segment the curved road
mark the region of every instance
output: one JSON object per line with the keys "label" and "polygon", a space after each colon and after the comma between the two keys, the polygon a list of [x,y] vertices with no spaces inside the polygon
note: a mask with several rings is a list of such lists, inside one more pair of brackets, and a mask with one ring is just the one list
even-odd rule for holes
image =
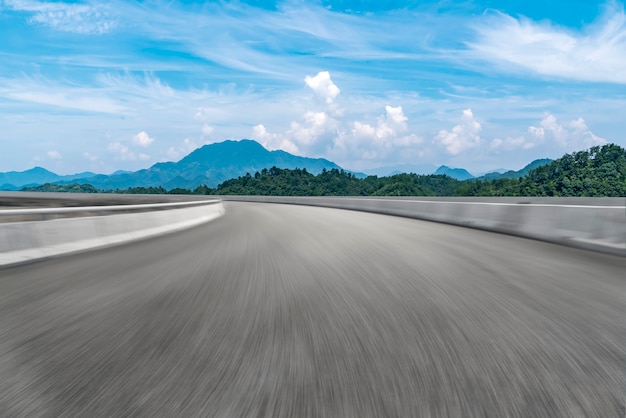
{"label": "curved road", "polygon": [[266,204],[225,202],[226,216],[192,230],[104,250],[0,270],[0,417],[106,416],[309,417],[513,416],[624,417],[625,318],[624,307],[625,259],[520,238],[409,219],[332,209]]}

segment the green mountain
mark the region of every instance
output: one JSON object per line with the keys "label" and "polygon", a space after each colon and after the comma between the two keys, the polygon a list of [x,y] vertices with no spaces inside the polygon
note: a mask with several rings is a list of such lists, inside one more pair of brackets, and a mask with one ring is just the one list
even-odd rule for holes
{"label": "green mountain", "polygon": [[54,173],[41,167],[34,167],[34,168],[21,172],[13,171],[0,173],[0,190],[18,190],[25,186],[65,181],[70,181],[87,177],[91,177],[95,173],[87,172],[61,176]]}
{"label": "green mountain", "polygon": [[478,180],[463,183],[457,191],[457,195],[470,196],[559,196],[622,197],[626,196],[626,150],[614,143],[601,146],[596,146],[587,150],[571,153],[549,163],[533,169],[525,176],[518,179],[506,178]]}
{"label": "green mountain", "polygon": [[449,175],[429,175],[401,174],[379,178],[374,175],[360,180],[352,174],[337,170],[326,171],[316,176],[301,170],[283,170],[275,168],[224,182],[216,189],[206,190],[201,193],[215,194],[286,195],[315,195],[408,196],[591,196],[622,197],[626,196],[626,150],[615,144],[609,144],[569,154],[546,164],[546,160],[537,160],[527,166],[522,170],[528,170],[528,174],[520,178],[472,179],[461,181],[453,178]]}
{"label": "green mountain", "polygon": [[195,150],[178,162],[167,162],[157,163],[149,168],[133,172],[120,172],[109,175],[98,175],[85,178],[62,182],[62,184],[77,183],[90,184],[99,189],[104,190],[123,189],[131,187],[156,187],[161,186],[168,190],[178,188],[193,189],[201,185],[215,187],[226,180],[274,166],[287,169],[305,168],[310,172],[315,174],[319,173],[324,169],[341,169],[338,165],[325,159],[318,159],[296,156],[283,151],[269,151],[255,141],[243,139],[239,141],[228,140],[220,143],[209,144]]}
{"label": "green mountain", "polygon": [[466,170],[462,168],[451,168],[442,164],[435,172],[434,175],[446,175],[452,178],[459,180],[466,180],[474,178],[474,176]]}
{"label": "green mountain", "polygon": [[543,166],[550,164],[554,160],[548,159],[538,159],[533,161],[527,165],[523,168],[517,171],[511,170],[504,172],[491,172],[479,177],[480,179],[487,180],[493,180],[501,178],[517,179],[525,176],[529,174],[531,170]]}

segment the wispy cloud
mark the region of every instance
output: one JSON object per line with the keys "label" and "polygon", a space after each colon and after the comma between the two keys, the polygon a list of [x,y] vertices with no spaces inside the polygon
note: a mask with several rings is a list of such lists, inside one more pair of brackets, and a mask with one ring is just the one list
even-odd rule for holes
{"label": "wispy cloud", "polygon": [[[396,4],[360,2],[358,11],[325,7],[322,3],[281,0],[266,8],[261,2],[189,2],[162,0],[143,2],[89,0],[0,0],[0,139],[8,151],[0,154],[0,169],[26,169],[34,156],[66,168],[108,170],[141,168],[152,162],[181,158],[195,147],[211,142],[252,137],[272,149],[282,149],[302,155],[326,157],[352,169],[407,163],[455,164],[469,168],[508,167],[606,140],[623,143],[624,122],[620,110],[626,107],[625,17],[621,4],[610,1],[598,17],[596,7],[588,7],[580,19],[594,23],[582,27],[566,26],[559,17],[567,1],[555,0],[559,7],[542,10],[541,21],[523,12],[535,10],[513,2],[502,11],[484,10],[495,3],[485,0],[466,2],[453,10],[434,3],[409,2],[399,11]],[[64,158],[52,161],[46,151],[58,151]]]}
{"label": "wispy cloud", "polygon": [[53,81],[39,77],[23,77],[14,79],[0,78],[0,97],[41,105],[70,109],[86,112],[115,113],[121,113],[125,108],[118,101],[108,96],[101,91],[92,87],[81,86]]}
{"label": "wispy cloud", "polygon": [[466,43],[479,59],[492,62],[497,65],[511,65],[523,68],[537,74],[572,80],[626,84],[626,19],[623,6],[615,2],[610,2],[605,6],[604,13],[592,24],[579,31],[553,25],[548,22],[536,22],[524,17],[517,18],[498,12],[476,24],[477,39]]}
{"label": "wispy cloud", "polygon": [[4,0],[1,5],[8,9],[13,11],[24,12],[30,14],[29,21],[34,24],[39,24],[50,27],[57,30],[82,34],[103,34],[110,31],[116,26],[116,22],[113,11],[104,3],[90,4],[82,4],[58,2],[51,2],[28,0]]}

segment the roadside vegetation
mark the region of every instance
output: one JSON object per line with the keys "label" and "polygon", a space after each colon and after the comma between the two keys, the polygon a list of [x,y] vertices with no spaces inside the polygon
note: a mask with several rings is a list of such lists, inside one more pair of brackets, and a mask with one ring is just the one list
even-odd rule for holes
{"label": "roadside vegetation", "polygon": [[103,191],[89,185],[72,184],[68,185],[49,184],[21,189],[27,191],[103,193],[232,195],[321,196],[564,196],[626,197],[626,150],[615,144],[609,144],[566,155],[546,165],[533,169],[525,176],[518,179],[475,179],[460,181],[444,175],[399,174],[387,177],[370,176],[365,178],[357,178],[351,173],[339,169],[325,170],[315,176],[304,169],[282,169],[274,167],[226,181],[213,188],[200,186],[193,190],[176,188],[168,191],[162,187],[136,187]]}

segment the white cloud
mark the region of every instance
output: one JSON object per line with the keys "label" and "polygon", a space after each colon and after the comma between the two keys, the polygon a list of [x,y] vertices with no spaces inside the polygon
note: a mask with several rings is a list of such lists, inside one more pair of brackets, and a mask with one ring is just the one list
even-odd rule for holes
{"label": "white cloud", "polygon": [[435,139],[438,142],[444,146],[449,154],[453,155],[457,155],[462,152],[480,145],[481,141],[479,134],[482,128],[479,122],[475,120],[473,113],[471,109],[463,110],[460,124],[453,127],[451,131],[444,130],[440,130]]}
{"label": "white cloud", "polygon": [[331,135],[337,132],[338,121],[331,117],[325,112],[320,112],[308,111],[303,115],[304,123],[292,122],[286,135],[300,148],[310,148],[318,142],[322,136]]}
{"label": "white cloud", "polygon": [[58,83],[51,83],[44,79],[40,78],[36,79],[24,77],[19,79],[6,79],[0,78],[0,96],[21,102],[25,102],[76,110],[83,112],[110,113],[122,113],[125,109],[116,100],[103,95],[102,91],[97,89],[76,87],[75,85],[65,85]]}
{"label": "white cloud", "polygon": [[53,159],[61,159],[62,157],[61,153],[55,150],[50,150],[52,151],[48,151],[47,154],[48,158]]}
{"label": "white cloud", "polygon": [[125,161],[132,161],[136,160],[136,155],[126,146],[119,142],[108,143],[108,150],[113,153],[116,154],[116,158]]}
{"label": "white cloud", "polygon": [[214,130],[215,129],[211,126],[205,123],[202,128],[202,134],[206,136],[208,136],[212,134]]}
{"label": "white cloud", "polygon": [[305,83],[319,96],[325,99],[326,103],[332,103],[335,98],[339,95],[340,89],[336,86],[332,80],[328,71],[320,71],[317,75],[312,77],[307,75],[305,78]]}
{"label": "white cloud", "polygon": [[543,139],[545,135],[545,131],[544,128],[540,127],[539,127],[532,126],[528,127],[528,132],[533,136],[540,139]]}
{"label": "white cloud", "polygon": [[357,120],[353,122],[350,129],[341,129],[334,139],[330,153],[337,158],[344,160],[348,159],[364,161],[370,161],[377,160],[381,164],[396,160],[404,162],[416,160],[422,152],[422,148],[418,146],[423,143],[423,138],[417,135],[408,132],[407,117],[404,113],[402,106],[394,107],[386,104],[384,114],[378,117],[375,124]]}
{"label": "white cloud", "polygon": [[45,25],[61,31],[78,33],[83,34],[103,34],[109,32],[116,26],[116,22],[109,7],[104,4],[93,5],[77,4],[58,2],[49,2],[26,0],[5,0],[3,5],[12,10],[31,13],[30,22]]}
{"label": "white cloud", "polygon": [[530,126],[528,129],[530,136],[541,142],[550,141],[557,145],[560,148],[564,150],[571,150],[585,148],[597,145],[607,144],[607,140],[596,135],[589,129],[583,118],[580,118],[560,124],[554,115],[548,113],[540,123],[540,126]]}
{"label": "white cloud", "polygon": [[142,131],[137,134],[133,136],[132,140],[135,144],[145,148],[149,146],[154,142],[154,138],[150,137],[145,131]]}
{"label": "white cloud", "polygon": [[422,142],[422,138],[414,134],[404,135],[408,128],[407,123],[408,119],[404,114],[402,106],[393,107],[389,105],[385,105],[385,115],[379,116],[376,127],[359,121],[354,121],[351,133],[356,138],[373,140],[374,143],[369,146],[381,146],[385,148],[398,147],[405,147],[415,145]]}
{"label": "white cloud", "polygon": [[539,122],[538,126],[529,126],[525,134],[517,137],[497,138],[493,139],[489,144],[490,149],[494,151],[507,151],[526,150],[541,146],[545,150],[558,155],[565,152],[569,152],[607,143],[605,139],[594,134],[589,128],[583,118],[580,118],[564,122],[559,122],[555,116],[551,114],[546,114],[544,118]]}
{"label": "white cloud", "polygon": [[180,145],[176,146],[169,147],[166,152],[166,156],[171,160],[178,160],[183,157],[187,155],[193,151],[209,143],[210,142],[204,141],[197,141],[193,139],[189,138],[185,138]]}
{"label": "white cloud", "polygon": [[511,151],[519,149],[527,150],[535,147],[535,143],[522,136],[517,137],[495,138],[489,144],[490,150],[498,150]]}
{"label": "white cloud", "polygon": [[268,132],[266,128],[263,124],[259,124],[253,127],[252,138],[256,140],[269,150],[283,150],[290,153],[297,154],[299,153],[299,147],[283,135]]}
{"label": "white cloud", "polygon": [[544,22],[538,23],[523,17],[515,18],[505,14],[499,13],[475,28],[479,37],[475,41],[467,44],[480,58],[498,63],[509,63],[539,74],[583,81],[607,82],[625,84],[626,80],[626,20],[623,7],[616,2],[609,2],[603,14],[597,21],[578,32],[554,26]]}

